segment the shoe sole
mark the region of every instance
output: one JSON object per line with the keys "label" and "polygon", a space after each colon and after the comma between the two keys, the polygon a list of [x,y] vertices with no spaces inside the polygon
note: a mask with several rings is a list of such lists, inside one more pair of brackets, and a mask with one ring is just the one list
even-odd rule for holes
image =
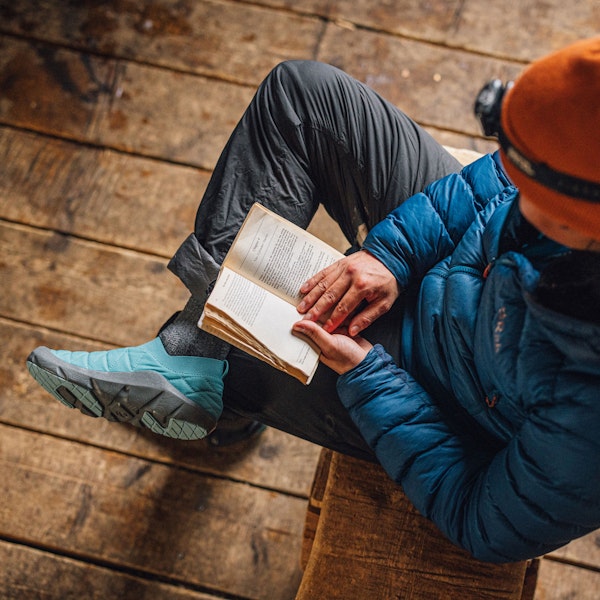
{"label": "shoe sole", "polygon": [[195,440],[204,438],[216,427],[216,419],[182,394],[161,375],[151,371],[116,373],[97,371],[77,367],[58,358],[47,348],[42,347],[33,351],[27,359],[27,368],[34,379],[65,406],[78,409],[85,415],[134,425],[167,437],[183,440]]}

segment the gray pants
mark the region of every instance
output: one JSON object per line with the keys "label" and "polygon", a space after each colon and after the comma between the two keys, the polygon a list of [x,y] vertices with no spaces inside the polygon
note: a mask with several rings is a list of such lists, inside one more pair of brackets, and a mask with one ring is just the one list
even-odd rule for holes
{"label": "gray pants", "polygon": [[[402,202],[431,182],[459,169],[460,164],[412,120],[369,88],[330,65],[307,61],[291,61],[277,66],[263,82],[221,154],[198,210],[194,231],[177,251],[169,266],[197,299],[204,299],[233,240],[252,204],[257,201],[305,229],[321,203],[340,226],[351,246],[355,244],[359,226],[371,228]],[[336,374],[321,364],[311,384],[307,386],[236,349],[232,349],[227,357],[231,367],[225,383],[224,403],[227,415],[235,414],[259,421],[326,447],[362,458],[372,458],[372,454],[341,404],[336,393]],[[403,304],[401,298],[389,313],[374,323],[363,335],[372,342],[380,342],[393,357],[398,358]]]}

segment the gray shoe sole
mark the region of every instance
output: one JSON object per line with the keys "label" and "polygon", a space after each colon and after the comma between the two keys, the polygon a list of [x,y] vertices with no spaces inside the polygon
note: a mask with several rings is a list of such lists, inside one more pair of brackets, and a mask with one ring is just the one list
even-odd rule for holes
{"label": "gray shoe sole", "polygon": [[216,419],[195,403],[182,394],[159,373],[148,371],[115,373],[89,370],[72,365],[59,359],[48,348],[42,347],[33,351],[27,359],[27,366],[30,373],[37,382],[67,407],[79,409],[85,415],[131,424],[164,436],[184,440],[197,440],[205,437],[216,427]]}

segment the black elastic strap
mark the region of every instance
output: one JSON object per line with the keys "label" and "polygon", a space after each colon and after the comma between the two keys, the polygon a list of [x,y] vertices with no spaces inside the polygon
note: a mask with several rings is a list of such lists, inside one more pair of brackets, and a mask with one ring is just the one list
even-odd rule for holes
{"label": "black elastic strap", "polygon": [[546,187],[565,195],[591,202],[600,202],[600,183],[590,181],[555,170],[546,164],[533,161],[529,159],[512,144],[504,132],[500,128],[499,139],[501,147],[512,164],[523,173]]}

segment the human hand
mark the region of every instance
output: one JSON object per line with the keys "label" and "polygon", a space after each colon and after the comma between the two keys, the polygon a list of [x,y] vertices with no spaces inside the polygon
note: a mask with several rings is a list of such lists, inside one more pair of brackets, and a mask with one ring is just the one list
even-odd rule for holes
{"label": "human hand", "polygon": [[[302,285],[299,291],[306,295],[296,309],[310,321],[317,321],[323,317],[325,321],[323,326],[326,332],[333,333],[349,316],[348,329],[349,335],[354,336],[367,327],[391,308],[400,293],[396,279],[383,263],[366,251],[360,251],[341,259],[319,272]],[[351,316],[363,301],[367,302],[366,306]]]}
{"label": "human hand", "polygon": [[340,375],[352,369],[362,361],[372,347],[368,341],[359,336],[352,338],[344,333],[329,334],[320,325],[312,321],[305,319],[294,324],[293,331],[306,336],[316,344],[321,351],[320,360]]}

